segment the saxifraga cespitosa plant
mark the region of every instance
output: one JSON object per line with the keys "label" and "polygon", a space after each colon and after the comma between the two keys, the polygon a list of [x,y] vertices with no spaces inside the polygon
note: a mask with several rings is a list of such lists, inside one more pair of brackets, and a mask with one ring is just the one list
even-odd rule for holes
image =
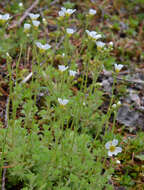
{"label": "saxifraga cespitosa plant", "polygon": [[[29,14],[31,20],[27,20],[28,24],[25,23],[24,28],[23,40],[21,40],[20,49],[20,54],[16,63],[16,80],[14,84],[13,78],[12,59],[8,53],[6,57],[8,70],[9,90],[9,103],[7,107],[7,128],[3,129],[1,133],[1,148],[2,152],[1,163],[1,168],[5,168],[7,165],[7,190],[18,185],[23,190],[35,189],[42,190],[59,190],[78,189],[82,190],[103,189],[114,189],[110,183],[113,167],[107,167],[106,163],[107,155],[106,148],[109,149],[109,156],[115,155],[121,151],[116,152],[116,144],[109,144],[105,147],[105,143],[114,137],[114,133],[103,133],[103,128],[109,119],[111,114],[111,105],[114,101],[111,101],[109,112],[105,114],[99,109],[103,102],[102,97],[103,93],[100,85],[97,81],[100,72],[103,68],[103,65],[108,57],[113,44],[107,44],[99,40],[104,36],[98,32],[89,30],[89,21],[96,12],[92,9],[86,16],[86,22],[83,24],[85,28],[80,48],[76,46],[72,43],[72,39],[77,41],[79,37],[78,29],[70,28],[69,17],[77,11],[74,9],[69,9],[63,8],[58,12],[57,24],[59,29],[56,33],[56,45],[47,44],[45,39],[38,40],[40,22],[37,20],[40,15]],[[21,59],[26,53],[26,47],[32,45],[32,58],[31,63],[32,73],[32,77],[30,81],[20,81],[19,71],[18,69]],[[58,41],[62,38],[62,42],[57,49]],[[81,69],[78,68],[78,62],[82,61]],[[53,38],[53,34],[49,35]],[[1,177],[3,174],[1,169]]]}

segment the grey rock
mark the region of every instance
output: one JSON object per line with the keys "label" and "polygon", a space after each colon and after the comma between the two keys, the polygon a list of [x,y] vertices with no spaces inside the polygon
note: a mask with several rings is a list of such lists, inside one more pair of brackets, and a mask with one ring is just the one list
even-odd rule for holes
{"label": "grey rock", "polygon": [[123,105],[122,105],[118,111],[117,117],[117,121],[122,124],[123,124],[127,127],[133,127],[135,129],[140,129],[144,130],[144,114],[140,112],[133,109],[130,109],[129,105],[125,105],[127,104]]}

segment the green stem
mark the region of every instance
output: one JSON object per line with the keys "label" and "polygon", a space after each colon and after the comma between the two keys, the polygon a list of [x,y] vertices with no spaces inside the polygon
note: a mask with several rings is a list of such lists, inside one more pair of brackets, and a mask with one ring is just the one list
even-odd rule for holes
{"label": "green stem", "polygon": [[112,93],[111,99],[108,110],[106,120],[106,128],[105,129],[106,133],[108,133],[107,128],[108,130],[108,125],[109,121],[112,111],[111,107],[113,103],[114,99],[114,92],[116,81],[116,76],[114,73],[113,80]]}

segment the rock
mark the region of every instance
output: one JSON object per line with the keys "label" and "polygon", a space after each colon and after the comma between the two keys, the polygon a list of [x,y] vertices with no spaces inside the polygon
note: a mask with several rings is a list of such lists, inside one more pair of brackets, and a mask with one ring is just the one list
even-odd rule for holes
{"label": "rock", "polygon": [[130,109],[130,107],[129,106],[125,104],[126,105],[121,106],[119,110],[118,109],[117,120],[118,122],[125,125],[127,127],[133,127],[133,129],[140,129],[144,130],[144,114],[137,111],[133,109],[134,110]]}

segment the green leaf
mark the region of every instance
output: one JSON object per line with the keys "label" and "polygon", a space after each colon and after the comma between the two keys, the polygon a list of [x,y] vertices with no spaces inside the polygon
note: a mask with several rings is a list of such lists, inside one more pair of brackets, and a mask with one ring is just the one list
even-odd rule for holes
{"label": "green leaf", "polygon": [[142,155],[136,155],[135,158],[140,159],[138,160],[144,161],[144,154],[140,154]]}

